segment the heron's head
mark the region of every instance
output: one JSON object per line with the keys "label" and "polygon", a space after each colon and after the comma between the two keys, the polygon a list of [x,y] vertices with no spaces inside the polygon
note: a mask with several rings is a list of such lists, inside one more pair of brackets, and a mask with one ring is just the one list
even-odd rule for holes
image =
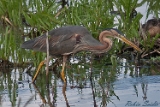
{"label": "heron's head", "polygon": [[105,32],[107,36],[113,37],[118,39],[124,42],[135,49],[140,52],[142,52],[142,50],[132,42],[130,40],[126,39],[123,33],[119,30],[115,28],[110,28],[106,29],[103,31],[105,35]]}

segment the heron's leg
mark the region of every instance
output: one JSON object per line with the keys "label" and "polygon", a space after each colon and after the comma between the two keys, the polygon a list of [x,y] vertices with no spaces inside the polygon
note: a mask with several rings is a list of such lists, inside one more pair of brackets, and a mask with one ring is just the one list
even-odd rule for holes
{"label": "heron's leg", "polygon": [[32,80],[33,83],[37,77],[38,73],[39,75],[40,70],[46,61],[47,60],[42,60],[44,61],[41,61],[39,65],[35,75],[34,76]]}
{"label": "heron's leg", "polygon": [[61,77],[64,83],[65,81],[66,83],[65,75],[65,71],[64,73],[65,67],[65,65],[67,60],[67,56],[64,55],[63,58],[63,62],[62,66]]}

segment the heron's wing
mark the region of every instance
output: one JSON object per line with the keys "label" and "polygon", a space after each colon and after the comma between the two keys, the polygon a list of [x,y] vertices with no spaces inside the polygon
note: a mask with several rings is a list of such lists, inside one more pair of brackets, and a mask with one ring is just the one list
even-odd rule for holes
{"label": "heron's wing", "polygon": [[[103,45],[100,42],[93,38],[89,31],[85,28],[80,26],[69,26],[67,27],[59,28],[48,32],[49,36],[49,50],[51,55],[55,55],[59,54],[61,55],[73,53],[79,52],[79,51],[91,49],[95,47],[96,46]],[[22,48],[30,49],[43,52],[46,52],[46,34],[43,35],[38,37],[32,40],[30,40],[26,42],[22,45]]]}
{"label": "heron's wing", "polygon": [[[50,34],[48,38],[49,42],[49,48],[50,54],[61,54],[71,52],[76,42],[76,39],[74,38],[75,34],[69,34],[71,35],[67,34],[69,35],[51,35],[50,37]],[[46,42],[46,37],[47,37],[44,33],[44,35],[38,37],[34,39],[24,42],[21,47],[27,49],[31,49],[37,51],[46,52],[47,48],[46,45],[47,47]]]}

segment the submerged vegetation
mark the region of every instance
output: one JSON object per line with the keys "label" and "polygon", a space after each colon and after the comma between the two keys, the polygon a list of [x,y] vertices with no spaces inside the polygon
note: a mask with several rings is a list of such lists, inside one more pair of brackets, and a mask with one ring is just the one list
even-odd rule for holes
{"label": "submerged vegetation", "polygon": [[[112,85],[103,83],[109,83],[114,82],[116,78],[120,68],[116,68],[118,56],[125,57],[129,55],[132,57],[132,55],[138,57],[142,59],[149,58],[149,61],[143,62],[143,64],[152,66],[151,62],[159,67],[160,57],[160,19],[158,18],[159,12],[159,8],[160,2],[151,0],[150,1],[146,0],[88,0],[36,0],[1,0],[0,3],[0,68],[0,72],[9,71],[13,70],[14,67],[20,67],[20,72],[24,72],[24,68],[28,67],[29,68],[25,71],[31,76],[33,75],[30,71],[30,66],[37,66],[39,62],[46,58],[46,54],[44,53],[36,52],[28,50],[21,49],[21,44],[25,41],[34,38],[43,34],[52,29],[68,25],[81,25],[86,27],[92,34],[96,39],[100,33],[103,29],[116,27],[123,32],[129,40],[131,40],[143,50],[143,53],[140,55],[131,48],[116,40],[114,40],[114,45],[110,52],[108,53],[102,58],[98,56],[93,58],[97,59],[92,62],[93,66],[91,67],[89,61],[92,59],[88,52],[81,52],[74,56],[73,61],[75,57],[75,59],[79,60],[79,63],[70,63],[67,72],[68,80],[70,84],[74,85],[75,81],[79,85],[70,88],[81,88],[88,87],[86,81],[90,79],[91,83],[95,81],[97,82],[91,85],[97,85],[99,86],[92,90],[95,91],[97,97],[103,96],[101,105],[107,105],[107,102],[110,102],[110,97],[115,95],[117,99],[119,99],[114,92]],[[9,93],[14,92],[13,96],[9,96],[12,103],[13,100],[12,106],[16,105],[14,101],[15,95],[16,94],[15,90],[17,90],[16,82],[19,81],[22,81],[22,75],[20,75],[19,80],[15,78],[10,79],[12,75],[7,72],[1,79],[1,84],[13,83],[13,88],[8,84]],[[46,78],[43,72],[40,76],[41,81],[37,81],[38,86],[42,95],[46,95]],[[136,8],[138,8],[145,4],[146,2],[148,9],[146,16],[146,24],[140,22],[141,18],[143,17],[143,13],[136,12]],[[52,79],[54,78],[54,84],[58,83],[57,82],[57,77],[59,77],[59,73],[56,72],[62,68],[57,68],[55,69],[53,65],[50,69],[56,74],[53,78],[51,74],[49,78]],[[149,68],[144,70],[143,68],[139,70],[141,76],[143,72],[148,75],[155,74],[159,74],[159,69],[154,70],[148,74]],[[149,28],[156,27],[158,32],[154,36],[150,36]],[[153,14],[155,17],[148,27],[146,26],[148,19],[149,14]],[[90,78],[91,73],[86,74],[86,71],[90,71],[90,66],[93,72],[94,78]],[[106,65],[113,65],[106,69]],[[52,92],[57,92],[57,90],[53,88]],[[132,72],[129,75],[134,76],[134,72]],[[3,85],[0,88],[1,92],[4,87]],[[56,85],[52,85],[49,87],[56,87]],[[1,103],[1,93],[0,95],[0,105]],[[107,89],[107,96],[106,94],[105,89]],[[128,68],[132,71],[133,68]],[[157,31],[154,29],[150,31]],[[51,79],[49,82],[52,83]],[[132,65],[136,65],[135,63]],[[142,63],[138,64],[141,65]]]}

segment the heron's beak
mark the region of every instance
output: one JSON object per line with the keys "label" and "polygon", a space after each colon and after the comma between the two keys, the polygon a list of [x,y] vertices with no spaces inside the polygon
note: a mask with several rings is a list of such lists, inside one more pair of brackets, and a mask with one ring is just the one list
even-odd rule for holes
{"label": "heron's beak", "polygon": [[129,45],[135,49],[140,52],[142,52],[142,50],[133,43],[125,38],[124,36],[120,35],[119,34],[119,39]]}

